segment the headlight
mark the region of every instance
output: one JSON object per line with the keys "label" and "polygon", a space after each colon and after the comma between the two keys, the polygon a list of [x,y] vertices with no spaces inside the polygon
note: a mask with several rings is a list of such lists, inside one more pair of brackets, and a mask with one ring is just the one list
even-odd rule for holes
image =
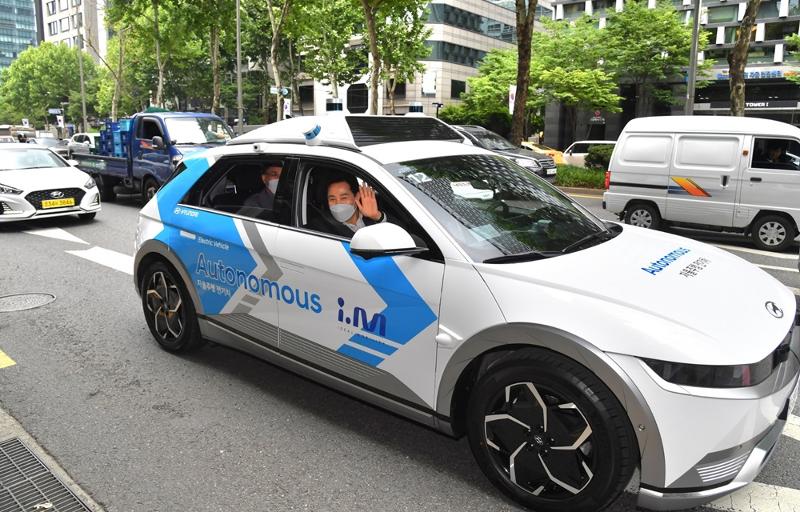
{"label": "headlight", "polygon": [[538,161],[533,159],[521,158],[516,158],[515,161],[520,166],[528,168],[540,169],[541,167]]}
{"label": "headlight", "polygon": [[674,384],[694,387],[717,388],[735,388],[756,386],[766,380],[772,373],[778,365],[787,360],[790,350],[790,344],[792,333],[791,330],[781,344],[770,354],[762,360],[752,364],[721,366],[684,364],[648,359],[642,359],[658,376],[667,381]]}
{"label": "headlight", "polygon": [[12,187],[0,184],[0,193],[7,194],[21,194],[22,192],[23,191]]}
{"label": "headlight", "polygon": [[88,181],[84,184],[84,188],[89,189],[94,188],[96,185],[96,183],[94,179],[90,177]]}

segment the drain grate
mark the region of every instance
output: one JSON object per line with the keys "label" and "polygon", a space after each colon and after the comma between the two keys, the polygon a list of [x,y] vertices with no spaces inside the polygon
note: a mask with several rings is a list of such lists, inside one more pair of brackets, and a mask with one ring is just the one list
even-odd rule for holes
{"label": "drain grate", "polygon": [[45,293],[30,293],[26,294],[19,294],[4,296],[0,296],[0,312],[10,312],[26,310],[37,308],[53,302],[56,298],[54,295]]}
{"label": "drain grate", "polygon": [[91,512],[17,437],[0,443],[0,512],[34,512],[40,510],[50,512]]}

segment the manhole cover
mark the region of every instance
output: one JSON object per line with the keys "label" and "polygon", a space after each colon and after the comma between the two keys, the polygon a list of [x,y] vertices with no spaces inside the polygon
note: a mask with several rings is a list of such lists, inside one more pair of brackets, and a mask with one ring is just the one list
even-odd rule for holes
{"label": "manhole cover", "polygon": [[0,312],[10,312],[19,311],[37,308],[45,305],[55,300],[55,295],[44,293],[30,293],[28,294],[19,294],[4,296],[0,296]]}

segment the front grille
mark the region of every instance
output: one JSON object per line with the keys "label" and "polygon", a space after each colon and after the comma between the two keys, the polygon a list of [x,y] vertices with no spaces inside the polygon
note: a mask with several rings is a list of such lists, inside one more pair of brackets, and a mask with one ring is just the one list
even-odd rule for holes
{"label": "front grille", "polygon": [[[68,188],[64,189],[55,189],[36,191],[29,194],[24,198],[38,210],[42,208],[41,204],[43,200],[74,198],[75,200],[75,206],[78,206],[85,193],[82,189],[76,188]],[[63,196],[54,199],[50,194],[57,191],[63,192]]]}
{"label": "front grille", "polygon": [[60,512],[89,512],[89,510],[20,440],[16,438],[0,443],[0,512],[28,512],[38,510],[50,510]]}
{"label": "front grille", "polygon": [[552,168],[556,167],[556,166],[553,159],[539,159],[538,161],[543,168]]}

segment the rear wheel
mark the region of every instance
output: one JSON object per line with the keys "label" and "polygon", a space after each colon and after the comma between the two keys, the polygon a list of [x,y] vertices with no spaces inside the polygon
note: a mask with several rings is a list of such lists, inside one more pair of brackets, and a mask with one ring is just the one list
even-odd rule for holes
{"label": "rear wheel", "polygon": [[762,250],[775,251],[782,251],[789,248],[797,234],[793,223],[786,218],[778,215],[764,215],[756,220],[753,224],[751,232],[751,236],[755,245]]}
{"label": "rear wheel", "polygon": [[625,412],[615,397],[597,377],[576,362],[547,350],[525,349],[515,353],[513,360],[499,363],[477,382],[470,397],[467,416],[469,441],[472,451],[483,472],[495,486],[517,502],[536,511],[597,512],[613,502],[629,482],[637,463],[636,440]]}
{"label": "rear wheel", "polygon": [[201,345],[202,340],[195,310],[191,299],[182,282],[173,269],[162,262],[156,262],[149,266],[143,274],[140,290],[141,290],[143,311],[151,333],[162,348],[171,352],[189,351]]}
{"label": "rear wheel", "polygon": [[652,229],[657,229],[660,225],[660,216],[657,208],[652,205],[644,203],[632,204],[626,211],[625,218],[625,223],[635,226]]}

